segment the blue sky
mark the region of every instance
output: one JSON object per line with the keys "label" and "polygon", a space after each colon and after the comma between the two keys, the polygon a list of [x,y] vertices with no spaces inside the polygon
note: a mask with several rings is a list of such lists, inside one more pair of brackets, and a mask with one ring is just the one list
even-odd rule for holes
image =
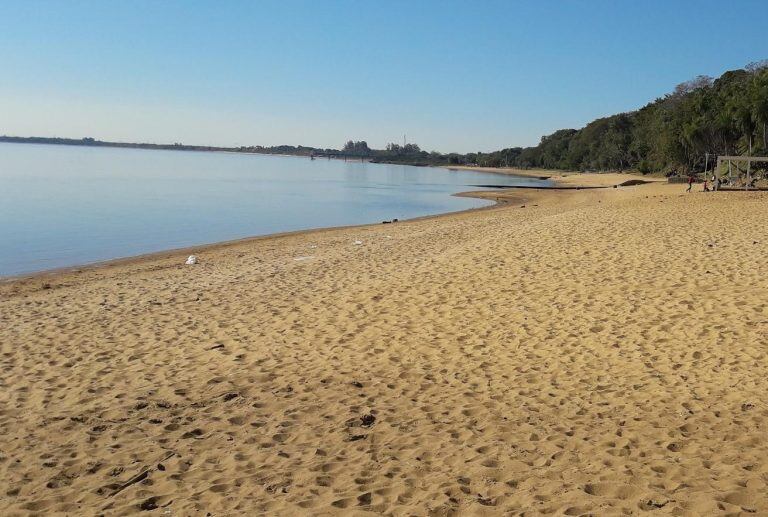
{"label": "blue sky", "polygon": [[404,137],[428,150],[465,152],[535,144],[541,136],[564,127],[580,127],[597,117],[635,109],[673,89],[674,85],[700,74],[716,75],[768,56],[768,8],[765,1],[543,1],[268,1],[0,1],[0,134],[80,137],[87,136],[112,140],[224,145],[287,144],[339,147],[348,139],[364,139],[377,148]]}

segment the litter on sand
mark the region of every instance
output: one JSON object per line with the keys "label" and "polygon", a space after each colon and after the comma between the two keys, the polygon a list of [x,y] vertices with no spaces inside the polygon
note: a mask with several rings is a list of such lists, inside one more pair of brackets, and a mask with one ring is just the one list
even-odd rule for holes
{"label": "litter on sand", "polygon": [[308,260],[314,258],[314,256],[302,256],[298,257],[296,257],[295,256],[294,261],[303,261]]}
{"label": "litter on sand", "polygon": [[310,245],[309,248],[311,249],[315,249],[319,246],[315,245]]}
{"label": "litter on sand", "polygon": [[363,244],[362,241],[357,240],[352,243],[355,245],[361,245]]}
{"label": "litter on sand", "polygon": [[198,264],[198,258],[194,255],[190,255],[187,259],[185,263],[185,265],[191,265]]}

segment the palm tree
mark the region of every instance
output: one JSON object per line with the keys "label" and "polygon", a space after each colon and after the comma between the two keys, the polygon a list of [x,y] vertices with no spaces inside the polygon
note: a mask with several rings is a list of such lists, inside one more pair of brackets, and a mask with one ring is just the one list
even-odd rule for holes
{"label": "palm tree", "polygon": [[766,127],[768,124],[768,70],[764,69],[755,74],[750,84],[749,94],[754,120],[762,125],[762,137],[763,142],[762,149],[764,153],[768,150],[768,137],[766,134]]}

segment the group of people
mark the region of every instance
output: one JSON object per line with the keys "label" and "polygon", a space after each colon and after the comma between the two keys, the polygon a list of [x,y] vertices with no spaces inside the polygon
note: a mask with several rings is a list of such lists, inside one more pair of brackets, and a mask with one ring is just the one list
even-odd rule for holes
{"label": "group of people", "polygon": [[[719,190],[722,183],[720,178],[713,174],[709,182],[705,176],[703,187],[703,192],[715,191]],[[685,192],[692,192],[692,187],[696,179],[694,175],[690,174],[688,180],[688,186]]]}

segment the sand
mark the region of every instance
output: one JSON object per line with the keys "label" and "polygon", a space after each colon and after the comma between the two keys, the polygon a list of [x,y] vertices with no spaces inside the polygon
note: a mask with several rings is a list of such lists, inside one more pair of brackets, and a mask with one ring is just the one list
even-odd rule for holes
{"label": "sand", "polygon": [[568,172],[556,170],[540,169],[498,168],[474,166],[450,166],[448,170],[467,170],[525,177],[551,180],[556,187],[564,187],[573,188],[580,187],[584,188],[611,187],[627,182],[638,184],[655,183],[666,183],[666,179],[658,176],[646,176],[628,173],[613,173],[587,174],[576,172]]}
{"label": "sand", "polygon": [[[0,283],[0,515],[68,513],[74,515],[153,513],[159,515],[423,515],[596,514],[715,515],[768,514],[768,430],[766,337],[768,333],[767,193],[683,193],[685,185],[656,184],[592,190],[492,192],[510,201],[497,208],[408,222],[287,235],[200,249],[198,266],[183,266],[187,251]],[[584,182],[606,181],[586,175]]]}

